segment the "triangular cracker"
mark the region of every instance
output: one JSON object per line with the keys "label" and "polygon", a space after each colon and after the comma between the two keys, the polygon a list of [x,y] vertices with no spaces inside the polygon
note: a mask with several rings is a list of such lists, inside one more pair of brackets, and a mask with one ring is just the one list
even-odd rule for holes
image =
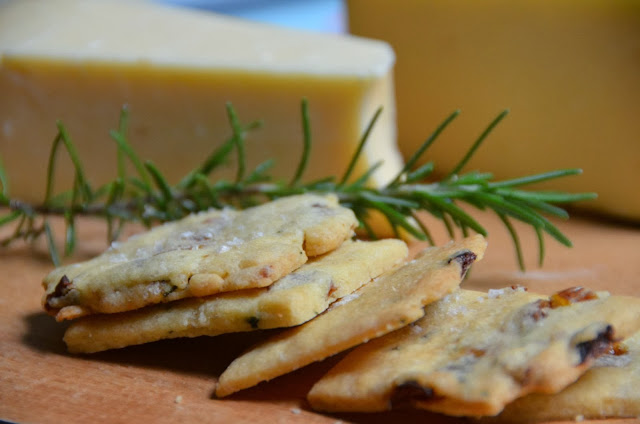
{"label": "triangular cracker", "polygon": [[417,258],[400,268],[373,281],[342,301],[336,302],[327,312],[299,327],[288,330],[257,346],[235,360],[220,377],[216,389],[216,395],[222,397],[292,371],[392,331],[420,318],[424,313],[423,306],[438,299],[457,288],[468,267],[477,259],[482,259],[487,242],[480,236],[475,236],[456,243],[451,243],[444,247],[426,249]]}
{"label": "triangular cracker", "polygon": [[64,339],[70,352],[87,353],[170,338],[189,337],[292,326],[300,324],[323,312],[333,301],[352,292],[379,275],[401,264],[406,258],[408,250],[404,242],[392,239],[370,242],[346,242],[336,250],[311,260],[295,271],[266,288],[243,290],[202,298],[191,298],[123,313],[88,316],[73,322],[66,332]]}
{"label": "triangular cracker", "polygon": [[487,422],[539,422],[544,421],[616,418],[629,417],[640,417],[640,332],[620,344],[623,349],[618,348],[616,352],[598,358],[593,366],[580,379],[557,394],[532,394],[519,399],[508,405],[502,413]]}
{"label": "triangular cracker", "polygon": [[113,313],[137,309],[150,304],[167,302],[188,297],[200,297],[228,291],[267,286],[305,263],[308,256],[316,256],[333,250],[350,237],[357,222],[352,211],[339,205],[336,196],[299,195],[280,199],[244,211],[224,210],[196,214],[179,221],[163,225],[114,246],[103,254],[89,261],[56,269],[47,276],[43,282],[46,292],[43,298],[44,308],[59,320],[75,318],[94,313]]}
{"label": "triangular cracker", "polygon": [[349,354],[312,388],[307,398],[314,409],[325,411],[379,411],[403,404],[448,414],[477,416],[497,414],[512,400],[531,392],[557,392],[578,378],[610,345],[612,338],[628,336],[640,327],[640,299],[596,294],[585,289],[566,290],[548,299],[526,292],[521,288],[508,288],[484,293],[461,290],[427,307],[425,317],[408,327],[358,348]]}

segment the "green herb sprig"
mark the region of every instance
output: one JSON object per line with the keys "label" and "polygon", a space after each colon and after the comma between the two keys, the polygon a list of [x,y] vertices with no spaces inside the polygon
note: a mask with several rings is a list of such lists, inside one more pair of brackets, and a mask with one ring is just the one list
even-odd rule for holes
{"label": "green herb sprig", "polygon": [[[540,266],[545,255],[544,232],[566,246],[572,246],[570,241],[546,216],[568,218],[568,213],[557,205],[596,198],[596,193],[571,193],[552,191],[527,191],[520,188],[525,185],[581,173],[580,169],[566,169],[502,181],[493,181],[492,174],[473,171],[462,174],[463,168],[495,127],[508,113],[503,112],[490,124],[460,161],[442,180],[428,183],[424,182],[436,168],[432,161],[416,168],[416,164],[444,130],[460,113],[455,111],[443,121],[408,160],[400,172],[384,187],[374,187],[367,183],[382,163],[377,163],[361,175],[353,177],[355,166],[382,110],[376,112],[366,129],[343,175],[338,178],[334,176],[310,182],[302,182],[311,149],[311,128],[307,100],[301,103],[303,142],[303,152],[295,173],[290,181],[274,180],[268,171],[274,166],[274,160],[267,160],[249,172],[246,165],[245,148],[246,133],[260,127],[260,122],[242,124],[230,103],[226,108],[233,135],[212,152],[210,156],[175,185],[170,184],[153,162],[140,158],[129,143],[127,132],[129,117],[127,107],[121,110],[118,128],[109,133],[116,144],[118,163],[116,179],[94,189],[88,180],[72,139],[61,122],[57,123],[58,132],[53,142],[48,164],[45,199],[41,204],[33,204],[10,197],[5,169],[0,159],[0,205],[9,209],[0,219],[0,227],[15,222],[14,232],[0,242],[1,246],[7,246],[18,240],[32,241],[45,236],[54,265],[60,265],[60,257],[49,220],[53,216],[62,216],[66,224],[64,255],[71,255],[77,243],[76,223],[79,216],[101,217],[106,221],[109,242],[117,240],[125,224],[137,222],[149,227],[155,224],[179,219],[193,212],[222,207],[245,208],[284,196],[306,193],[334,193],[343,205],[352,209],[358,218],[361,227],[372,239],[378,236],[367,222],[372,210],[384,214],[397,236],[402,229],[418,239],[433,242],[429,230],[418,217],[418,212],[425,211],[442,221],[452,239],[457,226],[465,236],[470,230],[487,236],[486,229],[459,205],[465,203],[481,210],[490,210],[496,213],[512,237],[520,269],[524,269],[522,247],[512,221],[520,221],[532,226],[537,235]],[[65,147],[75,171],[73,189],[54,195],[56,157],[61,147]],[[212,181],[210,175],[219,166],[229,161],[235,151],[237,170],[235,179]],[[132,163],[135,175],[127,175],[126,160]]]}

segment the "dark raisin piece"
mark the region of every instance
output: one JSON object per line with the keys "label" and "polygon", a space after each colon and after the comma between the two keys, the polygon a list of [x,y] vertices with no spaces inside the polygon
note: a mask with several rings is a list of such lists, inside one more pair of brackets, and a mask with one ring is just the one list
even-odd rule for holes
{"label": "dark raisin piece", "polygon": [[64,297],[70,292],[73,287],[73,283],[70,281],[66,275],[63,275],[52,293],[46,296],[45,308],[50,311],[51,307],[50,302],[54,299]]}
{"label": "dark raisin piece", "polygon": [[471,265],[477,258],[476,254],[470,251],[466,250],[466,251],[457,252],[457,253],[448,259],[447,264],[449,264],[453,261],[458,262],[461,266],[461,276],[464,276]]}
{"label": "dark raisin piece", "polygon": [[163,290],[163,297],[167,297],[168,296],[179,288],[175,285],[169,285],[169,282],[167,281],[162,281],[168,286],[167,288],[164,292]]}
{"label": "dark raisin piece", "polygon": [[392,409],[410,407],[412,406],[412,401],[426,401],[431,399],[435,396],[433,390],[429,387],[425,387],[414,381],[407,381],[395,387],[390,400]]}
{"label": "dark raisin piece", "polygon": [[66,275],[63,275],[59,282],[56,286],[54,291],[53,294],[55,297],[61,297],[65,295],[71,290],[72,284],[71,282]]}
{"label": "dark raisin piece", "polygon": [[584,364],[587,360],[596,358],[612,351],[614,341],[614,331],[612,326],[608,325],[603,331],[599,333],[595,339],[579,343],[575,347],[578,352],[580,359],[579,364]]}
{"label": "dark raisin piece", "polygon": [[258,318],[254,316],[247,318],[247,322],[251,327],[253,329],[258,329],[259,318]]}

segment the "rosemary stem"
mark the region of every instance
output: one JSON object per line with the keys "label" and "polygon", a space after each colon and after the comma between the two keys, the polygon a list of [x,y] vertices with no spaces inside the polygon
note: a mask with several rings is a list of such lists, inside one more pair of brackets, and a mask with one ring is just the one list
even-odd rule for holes
{"label": "rosemary stem", "polygon": [[[12,235],[0,242],[4,247],[19,239],[32,241],[44,235],[49,245],[50,255],[56,264],[60,259],[49,217],[62,216],[66,225],[64,255],[70,255],[77,244],[76,219],[85,216],[101,217],[106,221],[109,241],[116,239],[125,223],[138,222],[147,226],[181,218],[190,213],[213,208],[244,208],[281,197],[305,193],[332,194],[345,206],[353,210],[361,226],[373,239],[377,236],[368,219],[373,209],[386,218],[395,234],[406,231],[418,239],[434,242],[426,223],[417,219],[419,213],[426,211],[442,222],[451,238],[457,226],[465,236],[470,231],[486,234],[484,227],[461,204],[497,213],[511,236],[519,264],[523,267],[524,263],[519,239],[512,221],[519,221],[532,226],[538,236],[540,263],[544,254],[543,232],[567,246],[572,244],[545,216],[566,218],[569,214],[557,205],[595,198],[595,193],[568,193],[553,191],[524,191],[523,185],[579,174],[579,169],[566,169],[502,181],[493,181],[493,174],[477,172],[460,173],[465,166],[491,132],[506,115],[506,110],[493,120],[459,162],[443,180],[423,183],[436,167],[431,161],[419,166],[418,162],[440,134],[459,115],[457,110],[444,120],[409,159],[407,163],[387,186],[373,187],[368,181],[383,164],[377,162],[358,175],[353,175],[368,139],[382,111],[378,109],[366,128],[341,179],[327,177],[306,183],[302,178],[310,160],[312,142],[308,103],[305,98],[301,103],[303,151],[295,173],[289,181],[277,180],[267,173],[275,162],[269,158],[250,171],[246,169],[245,134],[260,125],[260,120],[243,126],[231,104],[227,104],[226,113],[233,135],[174,185],[152,162],[139,157],[127,139],[129,119],[126,106],[121,112],[118,130],[109,132],[117,147],[117,166],[115,179],[94,190],[90,186],[75,146],[63,125],[58,122],[58,132],[52,144],[47,171],[46,189],[43,203],[36,204],[9,197],[9,184],[4,165],[0,157],[0,206],[8,208],[8,212],[0,214],[0,226],[17,223]],[[54,188],[56,158],[63,145],[75,168],[73,189],[56,195]],[[210,181],[210,173],[229,161],[235,152],[238,161],[234,180]],[[126,175],[125,157],[132,163],[138,175]]]}

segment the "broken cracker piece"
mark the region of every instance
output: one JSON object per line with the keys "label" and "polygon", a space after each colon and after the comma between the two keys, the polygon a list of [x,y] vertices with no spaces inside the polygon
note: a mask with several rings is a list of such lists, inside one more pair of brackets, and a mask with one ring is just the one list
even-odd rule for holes
{"label": "broken cracker piece", "polygon": [[452,415],[484,416],[497,414],[512,400],[532,392],[555,393],[574,381],[592,365],[595,358],[607,352],[616,339],[628,336],[640,328],[640,299],[596,293],[581,288],[562,291],[548,298],[526,292],[523,288],[513,287],[484,293],[461,290],[427,307],[425,316],[413,325],[357,348],[349,354],[313,387],[308,396],[311,407],[321,411],[359,411],[364,412],[381,411],[406,405]]}
{"label": "broken cracker piece", "polygon": [[516,400],[508,405],[501,414],[494,418],[482,420],[488,422],[508,422],[529,423],[545,421],[568,421],[580,417],[588,419],[624,418],[640,416],[640,333],[635,333],[632,337],[617,345],[607,354],[597,358],[593,366],[575,382],[557,394],[531,394]]}
{"label": "broken cracker piece", "polygon": [[386,274],[366,285],[352,295],[333,305],[323,314],[301,326],[287,330],[250,350],[232,362],[220,377],[216,389],[216,396],[222,397],[295,370],[402,327],[420,318],[424,313],[424,305],[439,299],[457,288],[469,267],[474,261],[482,258],[486,245],[484,238],[478,235],[439,248],[435,247],[426,249],[415,259],[394,271]]}
{"label": "broken cracker piece", "polygon": [[406,258],[408,251],[406,244],[399,240],[389,239],[372,242],[349,241],[333,251],[311,260],[295,271],[266,288],[236,291],[208,297],[185,299],[165,304],[150,306],[139,310],[116,314],[96,315],[85,317],[73,322],[66,332],[64,338],[70,353],[89,353],[171,338],[210,335],[293,326],[309,320],[325,310],[335,299],[349,294],[379,275],[400,265]]}
{"label": "broken cracker piece", "polygon": [[319,255],[335,249],[352,236],[357,221],[352,211],[339,205],[336,196],[301,195],[283,198],[243,211],[224,209],[194,214],[176,222],[168,223],[114,245],[100,256],[81,263],[57,268],[44,279],[45,292],[43,299],[44,308],[59,320],[70,319],[94,313],[114,313],[137,309],[151,304],[168,302],[189,297],[201,297],[223,292],[267,286],[301,266],[310,257]]}

